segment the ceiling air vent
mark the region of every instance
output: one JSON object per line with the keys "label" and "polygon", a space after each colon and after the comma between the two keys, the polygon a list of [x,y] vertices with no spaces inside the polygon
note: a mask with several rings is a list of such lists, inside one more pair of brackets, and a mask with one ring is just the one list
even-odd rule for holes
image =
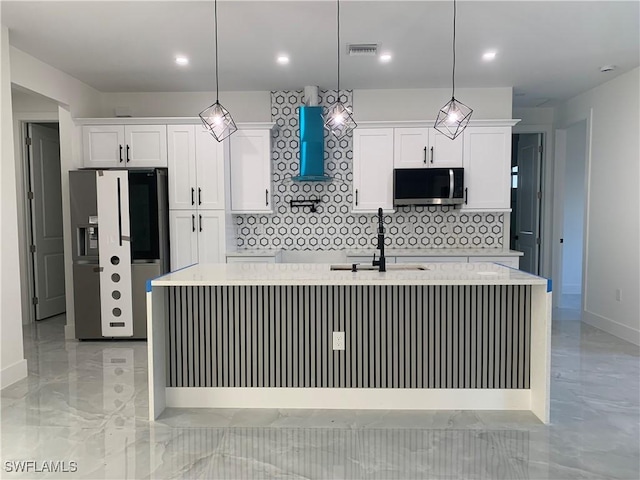
{"label": "ceiling air vent", "polygon": [[348,54],[351,56],[376,56],[378,52],[378,44],[348,44],[347,46],[348,50]]}

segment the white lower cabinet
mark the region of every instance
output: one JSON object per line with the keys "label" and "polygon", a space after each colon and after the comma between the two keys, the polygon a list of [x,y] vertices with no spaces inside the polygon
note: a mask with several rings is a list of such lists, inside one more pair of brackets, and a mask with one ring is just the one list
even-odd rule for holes
{"label": "white lower cabinet", "polygon": [[201,210],[171,210],[170,215],[170,233],[171,267],[172,271],[198,263],[224,263],[226,250],[225,239],[225,212],[221,211]]}

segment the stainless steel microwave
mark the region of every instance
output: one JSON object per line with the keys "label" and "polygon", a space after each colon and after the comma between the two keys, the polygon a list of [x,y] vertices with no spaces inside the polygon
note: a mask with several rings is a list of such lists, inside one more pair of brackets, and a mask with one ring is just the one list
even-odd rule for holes
{"label": "stainless steel microwave", "polygon": [[408,168],[406,169],[394,169],[393,182],[394,206],[411,205],[454,205],[464,203],[464,168]]}

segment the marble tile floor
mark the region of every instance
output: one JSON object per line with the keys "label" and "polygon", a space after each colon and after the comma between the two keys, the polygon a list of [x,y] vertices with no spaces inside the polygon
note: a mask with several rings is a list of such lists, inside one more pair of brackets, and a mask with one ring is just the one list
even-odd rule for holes
{"label": "marble tile floor", "polygon": [[[28,361],[29,377],[1,391],[0,478],[130,479],[135,478],[274,479],[639,479],[640,421],[639,348],[580,322],[578,312],[564,309],[553,324],[551,425],[544,426],[530,412],[446,411],[426,412],[299,410],[250,410],[168,409],[157,422],[148,423],[146,349],[145,342],[80,342],[63,340],[64,316],[25,328],[25,351]],[[27,459],[37,462],[28,473],[11,472]],[[68,470],[47,473],[52,466]]]}

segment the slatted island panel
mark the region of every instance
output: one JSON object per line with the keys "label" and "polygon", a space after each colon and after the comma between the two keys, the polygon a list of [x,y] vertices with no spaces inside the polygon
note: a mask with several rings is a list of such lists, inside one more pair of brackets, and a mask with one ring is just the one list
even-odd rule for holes
{"label": "slatted island panel", "polygon": [[[479,409],[530,409],[544,421],[548,421],[548,377],[550,322],[550,287],[547,280],[494,264],[430,264],[425,271],[357,272],[330,271],[329,265],[269,264],[197,265],[155,280],[149,285],[150,371],[150,415],[154,420],[166,406],[205,407]],[[345,332],[345,350],[333,350],[333,332]]]}

